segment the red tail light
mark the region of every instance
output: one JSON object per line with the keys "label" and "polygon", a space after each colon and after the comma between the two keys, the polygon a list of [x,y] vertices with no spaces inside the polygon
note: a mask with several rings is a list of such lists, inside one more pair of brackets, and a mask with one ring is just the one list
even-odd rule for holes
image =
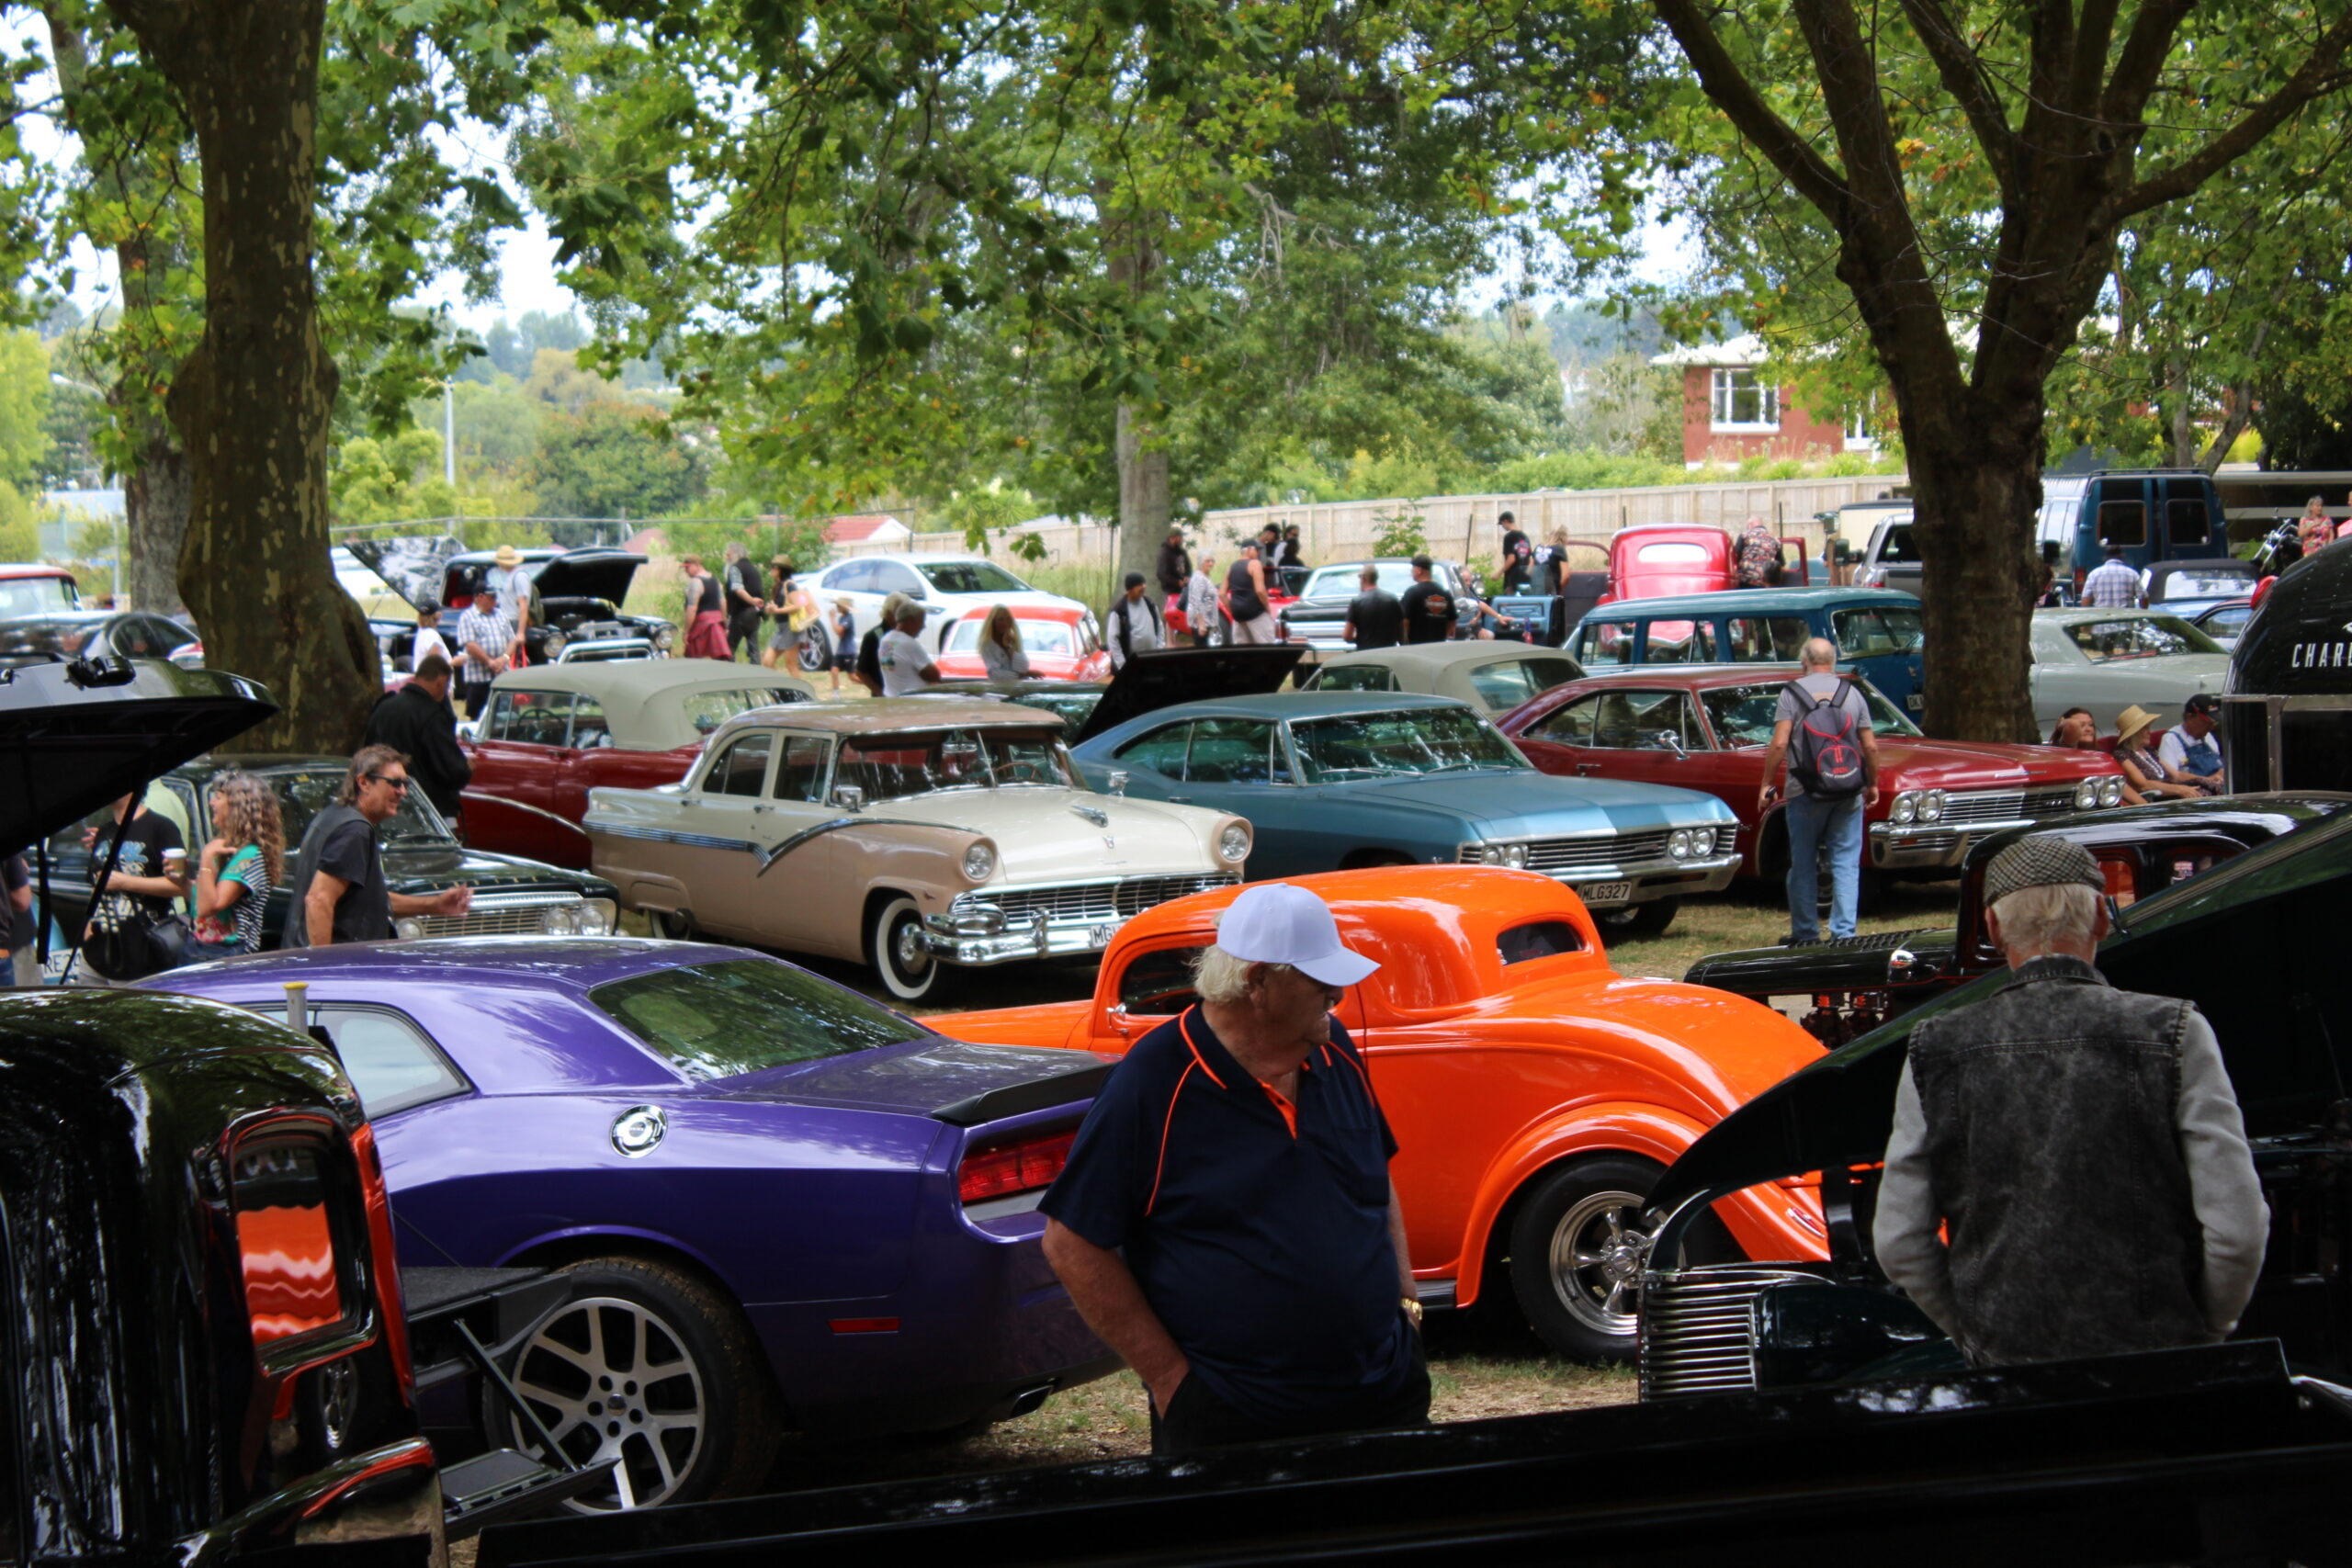
{"label": "red tail light", "polygon": [[387,1185],[370,1123],[364,1122],[352,1134],[351,1144],[359,1172],[368,1219],[372,1269],[385,1338],[403,1404],[413,1403],[414,1383],[412,1354],[407,1337],[403,1301],[398,1280],[395,1240]]}
{"label": "red tail light", "polygon": [[1065,1168],[1076,1134],[1071,1130],[978,1150],[967,1156],[958,1171],[959,1197],[967,1204],[1011,1196],[1047,1187]]}

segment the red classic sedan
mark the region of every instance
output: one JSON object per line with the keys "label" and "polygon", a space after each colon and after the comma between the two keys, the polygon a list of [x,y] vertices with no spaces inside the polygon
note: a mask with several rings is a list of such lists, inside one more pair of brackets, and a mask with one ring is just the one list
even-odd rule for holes
{"label": "red classic sedan", "polygon": [[577,869],[590,868],[590,843],[581,824],[590,789],[602,786],[645,788],[679,782],[691,769],[707,736],[727,720],[751,708],[812,698],[812,689],[793,676],[748,664],[667,659],[537,665],[499,675],[473,739],[463,745],[474,770],[463,799],[461,835],[469,846]]}
{"label": "red classic sedan", "polygon": [[[1110,658],[1093,612],[1081,606],[1013,605],[1015,625],[1027,657],[1032,679],[1091,682],[1107,681],[1111,672]],[[944,633],[936,666],[942,680],[981,680],[987,676],[979,640],[989,611],[979,610],[965,615]]]}
{"label": "red classic sedan", "polygon": [[[1777,879],[1786,874],[1787,839],[1778,805],[1759,818],[1756,806],[1780,694],[1799,667],[1742,665],[1708,668],[1643,667],[1592,676],[1546,691],[1496,720],[1540,770],[1552,773],[1676,785],[1715,795],[1738,813],[1742,874]],[[1931,741],[1865,681],[1882,764],[1878,800],[1867,816],[1865,874],[1937,875],[1957,871],[1972,841],[2000,829],[2061,818],[2120,803],[2123,783],[2118,764],[2102,753],[2036,745]]]}

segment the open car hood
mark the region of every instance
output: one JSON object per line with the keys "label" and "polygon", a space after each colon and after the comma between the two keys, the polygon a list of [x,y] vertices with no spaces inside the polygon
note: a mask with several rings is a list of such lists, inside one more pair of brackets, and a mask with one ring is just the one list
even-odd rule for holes
{"label": "open car hood", "polygon": [[0,854],[15,854],[257,724],[278,711],[274,699],[257,683],[222,671],[187,670],[158,660],[34,663],[0,673]]}
{"label": "open car hood", "polygon": [[1163,649],[1135,654],[1113,677],[1090,716],[1067,739],[1073,746],[1139,716],[1176,704],[1273,693],[1279,689],[1304,656],[1305,647],[1277,644],[1197,649]]}
{"label": "open car hood", "polygon": [[636,572],[648,562],[649,557],[617,549],[582,548],[566,552],[547,561],[534,580],[534,585],[543,598],[597,598],[618,605],[624,603]]}
{"label": "open car hood", "polygon": [[452,536],[439,535],[383,536],[341,541],[353,556],[375,571],[391,589],[413,607],[424,598],[441,600],[447,561],[465,551],[463,543]]}

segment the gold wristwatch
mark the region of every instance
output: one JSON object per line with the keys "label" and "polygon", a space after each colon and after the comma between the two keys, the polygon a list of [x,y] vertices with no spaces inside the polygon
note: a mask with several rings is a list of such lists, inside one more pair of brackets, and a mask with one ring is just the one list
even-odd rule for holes
{"label": "gold wristwatch", "polygon": [[1400,1298],[1401,1307],[1418,1330],[1422,1326],[1424,1316],[1424,1308],[1420,1301],[1415,1296],[1405,1296]]}

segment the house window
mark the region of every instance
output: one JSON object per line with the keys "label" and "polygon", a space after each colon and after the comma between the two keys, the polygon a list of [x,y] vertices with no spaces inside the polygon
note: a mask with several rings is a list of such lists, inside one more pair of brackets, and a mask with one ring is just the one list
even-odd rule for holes
{"label": "house window", "polygon": [[1753,367],[1716,368],[1713,373],[1712,427],[1716,430],[1776,430],[1780,423],[1780,388],[1761,381]]}
{"label": "house window", "polygon": [[1875,452],[1877,444],[1871,428],[1871,406],[1866,404],[1849,412],[1843,423],[1843,448],[1848,451]]}

